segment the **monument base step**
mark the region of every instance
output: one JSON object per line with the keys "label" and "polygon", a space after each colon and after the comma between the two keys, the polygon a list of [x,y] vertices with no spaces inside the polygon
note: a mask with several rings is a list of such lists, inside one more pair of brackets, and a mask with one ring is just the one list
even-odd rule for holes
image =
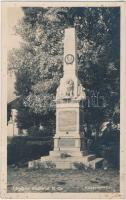
{"label": "monument base step", "polygon": [[103,167],[102,166],[103,160],[105,159],[101,158],[97,158],[89,162],[89,166],[94,169],[99,168]]}
{"label": "monument base step", "polygon": [[89,153],[85,150],[86,151],[75,151],[69,150],[71,151],[66,150],[68,151],[63,150],[59,151],[60,150],[55,151],[57,150],[53,151],[50,151],[49,155],[53,157],[58,157],[64,154],[64,157],[66,153],[66,157],[68,154],[68,157],[79,156],[85,156]]}
{"label": "monument base step", "polygon": [[[56,162],[57,161],[63,161],[61,160],[66,161],[76,161],[85,162],[83,163],[88,162],[93,160],[97,157],[96,156],[92,154],[92,155],[83,156],[82,154],[75,154],[74,156],[62,157],[62,154],[58,155],[54,155],[54,154],[47,157],[44,157],[44,159],[48,159],[47,160],[49,159]],[[41,161],[43,161],[43,156],[42,158],[41,156]]]}
{"label": "monument base step", "polygon": [[31,168],[37,168],[41,167],[48,168],[67,169],[72,169],[89,168],[87,167],[94,169],[102,167],[102,164],[104,159],[102,158],[96,158],[95,155],[91,154],[93,155],[81,156],[75,156],[62,158],[59,156],[44,156],[39,159],[40,160],[29,161],[28,163],[28,167]]}

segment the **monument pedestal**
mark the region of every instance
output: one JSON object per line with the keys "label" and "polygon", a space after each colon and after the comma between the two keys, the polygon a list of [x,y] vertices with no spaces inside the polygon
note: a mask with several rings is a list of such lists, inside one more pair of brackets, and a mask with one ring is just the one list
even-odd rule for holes
{"label": "monument pedestal", "polygon": [[60,154],[62,152],[69,154],[70,156],[79,155],[83,155],[86,150],[86,145],[84,135],[80,134],[81,133],[82,133],[83,126],[84,116],[83,108],[79,100],[72,100],[65,98],[65,100],[59,101],[57,102],[56,107],[56,134],[54,137],[54,151],[50,154],[55,154],[55,152]]}

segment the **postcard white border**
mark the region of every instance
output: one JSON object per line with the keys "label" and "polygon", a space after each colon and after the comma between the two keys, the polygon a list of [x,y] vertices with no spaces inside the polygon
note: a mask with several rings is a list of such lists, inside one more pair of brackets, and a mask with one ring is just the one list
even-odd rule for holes
{"label": "postcard white border", "polygon": [[[125,175],[125,161],[126,151],[125,146],[126,138],[125,134],[126,126],[125,118],[126,114],[125,110],[126,102],[126,90],[125,92],[126,86],[126,60],[125,56],[126,42],[126,6],[125,2],[84,2],[80,1],[76,2],[54,2],[43,1],[39,2],[2,2],[2,52],[2,60],[1,81],[2,79],[1,86],[2,97],[1,100],[1,111],[2,115],[1,120],[1,126],[2,130],[1,139],[1,156],[2,161],[1,166],[1,194],[0,194],[2,198],[19,199],[36,199],[92,199],[125,199],[125,183],[124,179]],[[121,72],[120,93],[121,91],[120,100],[121,100],[120,107],[121,130],[120,131],[120,150],[121,154],[120,159],[120,193],[7,193],[7,136],[7,128],[6,124],[7,116],[7,78],[7,59],[6,36],[6,8],[9,7],[22,7],[20,6],[39,7],[37,6],[44,7],[82,7],[120,7],[121,19],[121,49],[120,64],[121,62],[120,68]]]}

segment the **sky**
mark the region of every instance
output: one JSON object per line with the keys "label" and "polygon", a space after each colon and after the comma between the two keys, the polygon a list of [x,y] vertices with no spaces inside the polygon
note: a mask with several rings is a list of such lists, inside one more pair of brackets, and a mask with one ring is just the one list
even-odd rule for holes
{"label": "sky", "polygon": [[23,16],[23,12],[21,8],[19,7],[9,7],[7,10],[7,46],[8,50],[12,49],[13,48],[18,48],[20,47],[20,43],[21,39],[19,36],[15,35],[14,28],[14,27],[17,23]]}
{"label": "sky", "polygon": [[[6,34],[7,40],[7,49],[8,53],[12,48],[18,48],[20,47],[20,43],[21,39],[19,36],[15,35],[14,28],[14,27],[17,23],[23,16],[23,12],[22,12],[21,8],[15,7],[16,8],[9,7],[7,10],[7,36]],[[7,91],[7,98],[8,102],[12,101],[16,96],[14,92],[15,91],[14,89],[15,79],[15,75],[11,73],[11,75],[9,72],[7,80],[8,84]]]}

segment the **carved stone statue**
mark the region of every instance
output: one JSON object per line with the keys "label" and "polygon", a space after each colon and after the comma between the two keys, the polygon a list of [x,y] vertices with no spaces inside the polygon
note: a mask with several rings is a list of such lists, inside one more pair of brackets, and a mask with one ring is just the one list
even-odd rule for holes
{"label": "carved stone statue", "polygon": [[66,81],[66,86],[65,84],[66,88],[66,96],[68,96],[72,97],[74,94],[74,81],[70,79],[71,80]]}
{"label": "carved stone statue", "polygon": [[61,99],[67,97],[73,98],[77,99],[76,98],[79,100],[86,100],[86,96],[85,89],[80,82],[78,83],[77,88],[77,93],[75,93],[75,84],[73,80],[71,79],[67,79],[69,80],[62,81],[60,85],[57,89],[56,99],[58,99],[56,100]]}
{"label": "carved stone statue", "polygon": [[78,86],[78,99],[81,99],[86,100],[86,96],[85,89],[81,84],[81,82]]}

